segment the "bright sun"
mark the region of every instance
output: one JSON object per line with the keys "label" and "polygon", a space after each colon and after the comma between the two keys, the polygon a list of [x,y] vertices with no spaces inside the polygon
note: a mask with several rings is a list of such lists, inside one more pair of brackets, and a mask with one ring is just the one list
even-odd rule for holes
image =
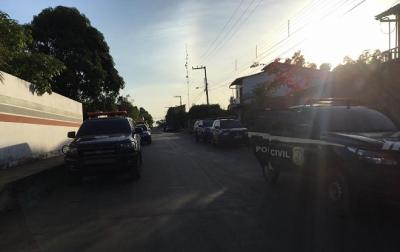
{"label": "bright sun", "polygon": [[327,19],[322,22],[316,22],[315,25],[311,25],[307,30],[306,40],[301,47],[306,59],[316,63],[329,62],[334,66],[342,62],[344,56],[349,56],[353,58],[357,58],[363,50],[372,49],[388,50],[388,39],[386,33],[389,31],[387,25],[379,23],[374,17],[380,12],[376,10],[382,9],[382,4],[375,2],[366,2],[361,6],[356,9],[346,14],[342,13]]}

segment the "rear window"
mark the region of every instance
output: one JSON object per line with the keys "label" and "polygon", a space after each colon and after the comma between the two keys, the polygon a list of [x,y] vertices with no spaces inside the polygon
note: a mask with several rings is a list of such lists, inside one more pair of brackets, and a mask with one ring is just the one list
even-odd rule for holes
{"label": "rear window", "polygon": [[223,128],[240,128],[241,126],[240,122],[237,120],[221,120],[220,123],[220,127]]}
{"label": "rear window", "polygon": [[102,120],[88,120],[83,123],[79,130],[76,137],[80,137],[96,135],[101,135],[122,134],[130,134],[131,130],[130,125],[128,121],[124,119],[115,119],[107,120],[109,119],[106,119]]}
{"label": "rear window", "polygon": [[352,132],[376,132],[393,131],[397,131],[397,129],[393,122],[387,117],[383,114],[377,111],[371,109],[363,108],[351,108],[349,109],[345,108],[343,109],[321,110],[319,113],[319,122],[321,126],[321,131]]}
{"label": "rear window", "polygon": [[270,111],[266,112],[259,116],[258,120],[256,120],[255,126],[253,130],[261,132],[265,132],[270,134],[279,136],[298,137],[304,137],[309,138],[313,137],[312,133],[315,120],[315,111],[295,109],[288,109],[286,110],[278,110]]}

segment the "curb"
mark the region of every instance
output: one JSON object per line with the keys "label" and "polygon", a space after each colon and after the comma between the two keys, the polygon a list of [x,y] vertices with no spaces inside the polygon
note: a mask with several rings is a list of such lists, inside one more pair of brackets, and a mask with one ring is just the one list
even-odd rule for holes
{"label": "curb", "polygon": [[[41,160],[35,164],[30,164],[30,166],[37,165],[39,168],[37,172],[28,172],[26,176],[21,176],[13,179],[6,183],[3,182],[0,186],[0,213],[6,212],[18,209],[20,208],[20,204],[26,204],[30,205],[35,204],[38,200],[46,195],[50,194],[53,189],[64,179],[64,173],[63,164],[59,162],[55,162],[51,165],[47,164],[41,166]],[[19,167],[19,169],[23,169],[25,167]]]}

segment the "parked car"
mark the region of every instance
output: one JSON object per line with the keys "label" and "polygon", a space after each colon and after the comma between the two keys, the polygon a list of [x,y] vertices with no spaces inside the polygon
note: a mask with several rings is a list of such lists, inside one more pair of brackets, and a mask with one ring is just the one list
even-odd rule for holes
{"label": "parked car", "polygon": [[152,142],[151,130],[150,127],[145,124],[138,124],[137,123],[136,128],[140,135],[141,139],[141,143],[151,144]]}
{"label": "parked car", "polygon": [[65,164],[70,182],[75,183],[80,181],[84,175],[93,174],[106,173],[127,172],[131,180],[140,178],[142,162],[142,157],[140,145],[140,138],[135,130],[134,121],[130,118],[126,117],[126,112],[116,112],[102,113],[89,113],[89,119],[83,122],[77,133],[75,132],[69,132],[68,137],[74,139],[69,145],[62,147],[65,154]]}
{"label": "parked car", "polygon": [[286,109],[268,111],[248,134],[256,156],[262,168],[265,179],[270,185],[276,183],[281,172],[288,172],[303,175],[307,184],[316,186],[311,192],[316,193],[328,211],[335,209],[336,212],[350,214],[355,210],[356,204],[360,199],[366,199],[382,203],[399,204],[400,189],[399,185],[400,177],[400,133],[394,123],[382,113],[367,107],[354,105],[342,100],[326,99],[307,105],[299,106]]}
{"label": "parked car", "polygon": [[247,128],[242,127],[240,121],[235,119],[216,119],[213,123],[211,130],[212,136],[211,143],[217,146],[219,145],[234,144],[245,144],[247,140]]}
{"label": "parked car", "polygon": [[214,120],[210,119],[201,119],[203,120],[198,120],[194,123],[193,132],[194,130],[194,135],[196,142],[199,142],[201,140],[205,142],[207,142],[211,141],[212,137],[211,128]]}

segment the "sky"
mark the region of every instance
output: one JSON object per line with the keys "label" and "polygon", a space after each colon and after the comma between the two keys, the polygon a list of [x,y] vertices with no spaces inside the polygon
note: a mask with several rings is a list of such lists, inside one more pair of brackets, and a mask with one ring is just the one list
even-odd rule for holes
{"label": "sky", "polygon": [[[375,20],[374,16],[400,2],[392,0],[220,0],[155,0],[149,1],[109,0],[0,0],[0,10],[7,13],[20,23],[28,23],[45,8],[60,5],[74,7],[89,18],[91,24],[104,34],[119,72],[126,82],[125,88],[120,93],[124,95],[129,94],[135,105],[146,108],[157,121],[164,117],[168,107],[179,105],[179,99],[174,96],[181,96],[183,104],[204,104],[206,100],[204,92],[204,72],[200,70],[191,70],[192,66],[207,66],[210,103],[218,103],[225,109],[234,90],[229,89],[229,85],[235,78],[260,71],[261,67],[249,68],[253,63],[268,64],[276,58],[288,58],[297,50],[301,50],[307,61],[319,64],[329,62],[334,66],[342,62],[344,56],[356,57],[367,49],[388,50],[388,24],[382,24]],[[185,47],[188,53],[189,93],[189,103],[185,68],[186,56]]]}

